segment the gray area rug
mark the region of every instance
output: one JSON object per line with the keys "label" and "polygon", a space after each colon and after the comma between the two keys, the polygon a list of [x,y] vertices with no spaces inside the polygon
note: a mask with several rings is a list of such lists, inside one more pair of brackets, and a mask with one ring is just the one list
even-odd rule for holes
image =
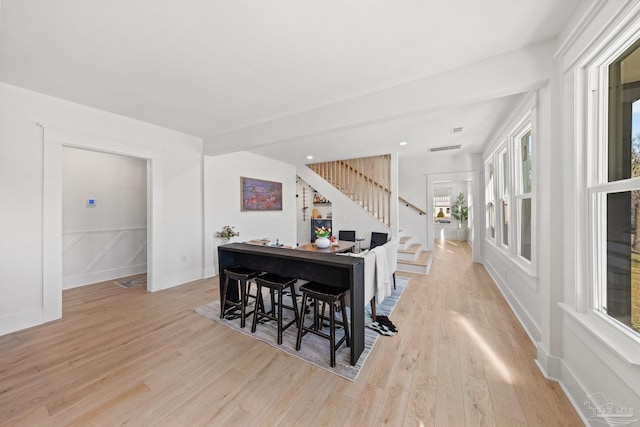
{"label": "gray area rug", "polygon": [[141,285],[146,285],[147,281],[147,276],[145,273],[144,275],[125,279],[119,280],[115,282],[117,284],[122,287],[126,288],[130,288]]}
{"label": "gray area rug", "polygon": [[[277,345],[277,335],[276,322],[270,321],[258,324],[256,333],[251,334],[252,317],[248,317],[244,329],[240,328],[240,318],[229,320],[220,318],[220,301],[215,301],[195,309],[195,312],[207,318],[225,325],[240,332],[264,342],[276,348],[354,382],[378,338],[385,339],[394,339],[394,337],[383,336],[371,329],[365,327],[365,347],[355,367],[350,364],[350,348],[344,344],[336,351],[336,367],[330,367],[329,341],[313,334],[307,334],[303,337],[300,351],[295,350],[297,334],[297,327],[293,325],[283,332],[283,345]],[[393,290],[392,294],[384,300],[382,304],[377,304],[376,309],[377,315],[387,315],[391,314],[409,281],[408,277],[396,276],[397,289]],[[266,308],[270,308],[270,300],[267,289],[264,299]],[[311,317],[313,312],[311,307],[311,313],[306,315],[305,324],[312,323]],[[285,310],[285,318],[293,319],[293,313],[289,310]],[[365,311],[368,320],[372,313],[368,304]],[[284,305],[290,305],[290,296],[285,296]],[[335,332],[338,338],[343,336],[342,330]],[[301,307],[301,297],[298,295],[298,307]],[[255,284],[251,289],[255,293]],[[248,309],[253,311],[253,305]]]}

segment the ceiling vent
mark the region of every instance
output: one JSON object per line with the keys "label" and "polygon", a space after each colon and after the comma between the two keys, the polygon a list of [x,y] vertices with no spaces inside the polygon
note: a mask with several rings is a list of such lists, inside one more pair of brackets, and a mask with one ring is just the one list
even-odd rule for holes
{"label": "ceiling vent", "polygon": [[456,150],[461,148],[461,145],[450,145],[452,146],[447,146],[428,148],[429,153],[430,152],[436,152],[452,150]]}
{"label": "ceiling vent", "polygon": [[453,134],[457,133],[461,133],[463,129],[463,127],[453,127],[455,128],[451,128],[451,132],[449,133]]}

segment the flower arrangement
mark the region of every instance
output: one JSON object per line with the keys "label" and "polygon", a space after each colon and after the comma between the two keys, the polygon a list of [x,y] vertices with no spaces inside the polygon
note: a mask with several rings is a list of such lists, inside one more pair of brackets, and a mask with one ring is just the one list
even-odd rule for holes
{"label": "flower arrangement", "polygon": [[229,240],[230,238],[235,237],[240,235],[240,233],[236,231],[235,230],[233,226],[225,225],[220,232],[216,232],[216,237],[221,238],[225,240]]}
{"label": "flower arrangement", "polygon": [[315,236],[318,237],[329,237],[331,233],[331,228],[325,228],[324,226],[322,227],[316,227],[315,230]]}

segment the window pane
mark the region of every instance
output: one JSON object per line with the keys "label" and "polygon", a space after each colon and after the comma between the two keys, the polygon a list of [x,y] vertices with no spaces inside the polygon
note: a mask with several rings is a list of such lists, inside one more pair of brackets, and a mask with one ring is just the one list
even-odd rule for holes
{"label": "window pane", "polygon": [[495,208],[493,203],[489,203],[489,220],[490,236],[495,239]]}
{"label": "window pane", "polygon": [[530,261],[531,261],[531,198],[523,198],[520,203],[520,242],[519,255]]}
{"label": "window pane", "polygon": [[507,154],[508,153],[504,152],[501,157],[502,169],[502,194],[507,196],[508,192],[508,169]]}
{"label": "window pane", "polygon": [[531,131],[528,131],[521,139],[522,170],[522,193],[526,194],[531,192],[532,171],[531,166],[532,150]]}
{"label": "window pane", "polygon": [[450,223],[451,221],[450,215],[451,197],[451,189],[448,187],[434,187],[434,205],[433,209],[434,215],[434,223]]}
{"label": "window pane", "polygon": [[640,61],[640,40],[609,66],[609,113],[608,136],[608,181],[615,181],[640,176],[640,161],[638,157],[640,150],[640,102],[640,76],[637,70],[637,65]]}
{"label": "window pane", "polygon": [[508,199],[504,198],[502,202],[502,216],[503,220],[502,229],[502,242],[504,245],[508,245],[508,230],[509,220],[508,203]]}
{"label": "window pane", "polygon": [[[640,205],[640,191],[613,193],[607,195],[607,271],[606,298],[602,298],[605,305],[599,309],[626,325],[634,326],[637,331],[640,327],[640,319],[638,315],[640,272],[640,236],[636,240],[635,226],[637,221],[640,226]],[[632,306],[636,307],[632,316]]]}
{"label": "window pane", "polygon": [[487,227],[490,237],[494,239],[495,237],[495,213],[494,196],[495,192],[494,185],[494,165],[492,161],[487,164],[487,178],[485,190],[485,194],[487,202],[487,209],[486,213]]}
{"label": "window pane", "polygon": [[632,131],[631,154],[631,173],[634,178],[640,176],[640,100],[636,100],[636,101],[632,103],[632,122],[631,127]]}

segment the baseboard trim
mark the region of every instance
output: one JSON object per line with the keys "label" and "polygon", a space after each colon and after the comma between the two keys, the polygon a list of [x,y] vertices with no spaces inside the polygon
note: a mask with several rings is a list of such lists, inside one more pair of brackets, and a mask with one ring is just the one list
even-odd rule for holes
{"label": "baseboard trim", "polygon": [[202,268],[198,268],[165,276],[153,278],[152,288],[147,287],[150,292],[154,292],[170,288],[201,279],[204,277],[204,272]]}
{"label": "baseboard trim", "polygon": [[82,275],[63,277],[62,282],[63,290],[70,289],[124,277],[145,273],[147,270],[147,263],[122,267],[106,270],[94,272]]}
{"label": "baseboard trim", "polygon": [[511,291],[508,285],[500,279],[500,276],[494,268],[490,264],[484,263],[485,268],[516,316],[534,345],[540,340],[541,332],[536,323],[524,307]]}
{"label": "baseboard trim", "polygon": [[45,323],[45,315],[43,309],[31,309],[33,310],[28,310],[17,313],[13,313],[8,315],[0,316],[0,336],[15,332],[35,326]]}

